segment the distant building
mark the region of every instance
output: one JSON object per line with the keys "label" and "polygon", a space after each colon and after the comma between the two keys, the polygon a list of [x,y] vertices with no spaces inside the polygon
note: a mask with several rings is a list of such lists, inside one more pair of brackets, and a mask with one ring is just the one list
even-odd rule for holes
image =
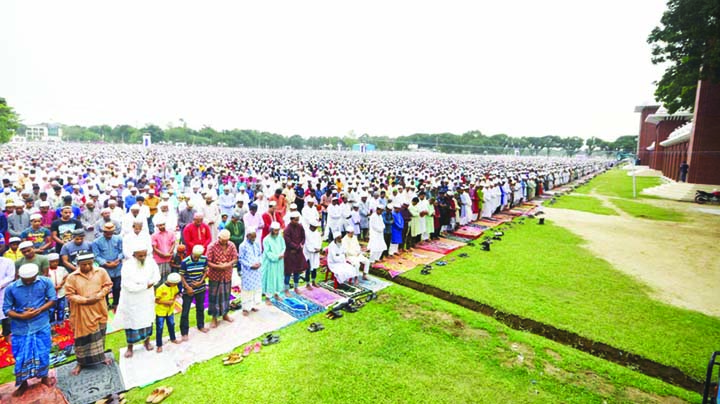
{"label": "distant building", "polygon": [[28,141],[57,142],[62,141],[62,129],[60,125],[52,123],[48,124],[42,123],[44,124],[32,125],[27,126],[25,132],[25,139]]}
{"label": "distant building", "polygon": [[418,149],[418,144],[408,144],[407,147],[407,149],[413,151],[417,151]]}

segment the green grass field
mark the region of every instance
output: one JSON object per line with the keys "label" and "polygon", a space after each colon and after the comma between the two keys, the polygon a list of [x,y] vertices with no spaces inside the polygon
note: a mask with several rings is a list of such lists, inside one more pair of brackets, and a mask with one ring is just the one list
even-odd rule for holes
{"label": "green grass field", "polygon": [[[620,169],[612,169],[592,179],[588,183],[577,188],[574,192],[582,194],[588,194],[592,192],[611,197],[628,198],[633,198],[632,177],[627,175],[627,171]],[[636,190],[638,198],[648,198],[648,196],[639,194],[642,190],[656,186],[661,185],[663,181],[658,177],[636,177]]]}
{"label": "green grass field", "polygon": [[[396,402],[461,403],[477,402],[488,403],[584,403],[609,401],[615,403],[650,402],[668,395],[696,403],[698,396],[619,366],[530,334],[512,330],[485,316],[399,286],[394,286],[382,292],[379,301],[336,321],[324,320],[326,330],[313,334],[305,330],[309,322],[320,321],[316,317],[280,330],[281,343],[265,348],[258,354],[253,354],[238,365],[226,367],[217,359],[193,365],[186,374],[178,375],[144,388],[130,390],[129,402],[142,402],[153,389],[162,385],[173,386],[175,391],[167,403],[281,402],[286,403],[392,403]],[[118,348],[116,337],[109,342]]]}
{"label": "green grass field", "polygon": [[[493,306],[501,310],[553,325],[640,355],[664,364],[674,366],[701,380],[711,351],[720,350],[720,319],[661,303],[650,296],[651,291],[647,286],[616,270],[607,262],[594,256],[582,246],[583,240],[569,231],[548,222],[541,227],[533,220],[524,225],[517,225],[507,231],[502,241],[494,242],[491,252],[482,252],[479,247],[465,247],[451,254],[448,266],[435,268],[431,275],[421,275],[417,269],[403,275],[410,279],[428,284]],[[460,252],[470,253],[469,258],[455,258]]]}
{"label": "green grass field", "polygon": [[601,200],[590,196],[582,195],[564,195],[556,199],[556,203],[550,206],[552,208],[576,210],[603,215],[617,216],[618,214],[616,211],[603,205]]}
{"label": "green grass field", "polygon": [[681,222],[685,219],[683,214],[674,210],[659,207],[645,203],[637,202],[631,200],[611,198],[613,204],[626,213],[634,217],[643,218],[653,220],[668,221]]}

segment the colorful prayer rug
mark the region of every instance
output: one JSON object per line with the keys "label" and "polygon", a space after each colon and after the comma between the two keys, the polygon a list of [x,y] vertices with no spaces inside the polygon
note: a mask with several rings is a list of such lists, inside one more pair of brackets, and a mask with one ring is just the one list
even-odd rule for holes
{"label": "colorful prayer rug", "polygon": [[412,252],[406,252],[394,257],[387,257],[384,261],[373,264],[372,267],[376,269],[381,269],[387,271],[393,278],[403,273],[413,269],[419,265],[424,265],[429,264],[443,257],[444,255],[436,252],[421,250],[418,249]]}
{"label": "colorful prayer rug", "polygon": [[[51,359],[52,364],[64,361],[65,359],[60,356],[64,352],[71,350],[74,343],[74,336],[68,320],[65,320],[64,322],[51,326],[52,350],[51,356],[56,355],[55,362]],[[16,364],[12,354],[12,349],[9,336],[8,338],[0,338],[0,368]]]}
{"label": "colorful prayer rug", "polygon": [[468,238],[462,237],[456,235],[450,234],[445,234],[443,237],[443,238],[463,243],[468,243],[473,240]]}
{"label": "colorful prayer rug", "polygon": [[301,293],[300,294],[306,298],[324,307],[327,307],[338,301],[343,297],[331,291],[321,287],[315,287],[312,289],[307,289],[305,286],[300,288]]}
{"label": "colorful prayer rug", "polygon": [[313,315],[324,311],[325,307],[318,304],[300,295],[291,292],[292,297],[283,297],[282,300],[277,300],[273,297],[271,297],[271,301],[277,308],[299,320],[303,320]]}
{"label": "colorful prayer rug", "polygon": [[417,244],[416,247],[423,250],[428,251],[439,253],[445,255],[461,247],[465,246],[465,243],[444,238],[441,238],[437,240],[430,240],[423,242]]}
{"label": "colorful prayer rug", "polygon": [[484,230],[476,227],[468,226],[463,226],[455,230],[452,234],[462,237],[474,239],[480,237]]}

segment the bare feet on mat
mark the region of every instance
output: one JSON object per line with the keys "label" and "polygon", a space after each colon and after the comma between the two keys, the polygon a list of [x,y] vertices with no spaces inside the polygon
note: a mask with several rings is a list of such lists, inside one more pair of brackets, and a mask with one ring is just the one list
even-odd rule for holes
{"label": "bare feet on mat", "polygon": [[228,322],[232,322],[234,321],[230,316],[226,314],[227,315],[223,316],[223,320]]}
{"label": "bare feet on mat", "polygon": [[80,373],[82,368],[80,367],[82,366],[78,365],[72,369],[71,374],[71,375],[76,376]]}

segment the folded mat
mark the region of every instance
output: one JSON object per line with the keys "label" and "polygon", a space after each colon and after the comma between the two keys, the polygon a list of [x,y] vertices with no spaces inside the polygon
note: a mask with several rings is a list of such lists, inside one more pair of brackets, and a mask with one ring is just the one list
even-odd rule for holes
{"label": "folded mat", "polygon": [[62,391],[70,404],[83,404],[92,403],[113,393],[118,393],[126,390],[118,365],[113,358],[112,351],[105,351],[105,357],[113,359],[110,365],[101,364],[83,368],[80,373],[76,376],[69,374],[77,365],[76,361],[71,362],[56,368],[57,378],[57,382],[56,387]]}
{"label": "folded mat", "polygon": [[455,235],[451,234],[446,234],[442,237],[445,239],[451,240],[463,243],[464,244],[468,243],[473,240],[472,239]]}
{"label": "folded mat", "polygon": [[303,320],[313,315],[324,311],[325,307],[318,304],[302,296],[292,292],[290,297],[283,296],[282,300],[278,300],[273,297],[271,299],[272,302],[277,308],[299,320]]}
{"label": "folded mat", "polygon": [[[237,347],[270,332],[275,331],[297,321],[294,317],[282,311],[276,307],[263,304],[258,312],[254,312],[247,316],[242,316],[241,311],[229,312],[230,317],[235,321],[231,323],[221,321],[218,327],[206,333],[200,333],[194,326],[189,331],[189,341],[180,344],[164,343],[163,352],[159,354],[154,351],[146,351],[141,345],[137,345],[132,358],[124,358],[125,348],[119,349],[120,363],[120,370],[127,389],[139,386],[144,386],[187,370],[194,363],[205,361],[220,355],[228,353]],[[206,327],[211,319],[206,317]]]}
{"label": "folded mat", "polygon": [[[69,404],[61,391],[56,386],[49,387],[41,383],[39,379],[32,379],[28,381],[28,388],[21,398],[16,398],[12,397],[12,393],[16,390],[15,382],[13,381],[0,385],[0,403],[5,404],[25,404],[29,403],[38,404]],[[54,368],[49,371],[49,377],[56,377],[56,372]]]}
{"label": "folded mat", "polygon": [[421,250],[420,249],[410,252],[405,252],[400,255],[386,258],[384,261],[373,264],[372,268],[385,270],[393,277],[413,269],[419,265],[424,265],[429,264],[445,256],[444,255],[436,252]]}
{"label": "folded mat", "polygon": [[437,240],[429,240],[417,244],[416,247],[423,250],[428,251],[436,252],[445,255],[465,245],[466,243],[448,239],[446,238],[440,238]]}
{"label": "folded mat", "polygon": [[343,298],[343,297],[325,288],[321,287],[315,287],[312,289],[308,289],[305,287],[300,287],[300,294],[304,297],[324,307],[327,307],[335,303]]}

